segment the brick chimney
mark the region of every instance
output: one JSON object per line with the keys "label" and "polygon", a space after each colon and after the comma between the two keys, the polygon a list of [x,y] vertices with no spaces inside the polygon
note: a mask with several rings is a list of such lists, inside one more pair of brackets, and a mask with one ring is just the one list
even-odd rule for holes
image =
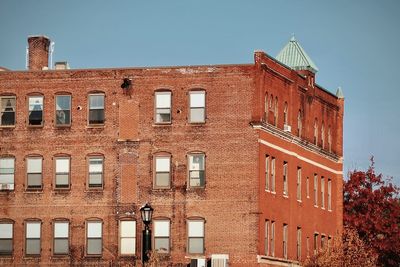
{"label": "brick chimney", "polygon": [[29,52],[28,55],[28,69],[31,70],[42,70],[45,68],[43,67],[48,68],[49,62],[49,52],[50,40],[48,37],[44,36],[29,36],[28,39]]}

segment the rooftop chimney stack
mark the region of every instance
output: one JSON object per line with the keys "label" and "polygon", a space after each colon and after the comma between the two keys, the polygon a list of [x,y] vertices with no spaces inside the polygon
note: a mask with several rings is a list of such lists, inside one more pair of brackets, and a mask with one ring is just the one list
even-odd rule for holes
{"label": "rooftop chimney stack", "polygon": [[28,69],[31,70],[39,70],[48,69],[49,61],[49,54],[50,40],[48,37],[44,36],[32,36],[28,37],[28,45],[29,49],[28,56]]}

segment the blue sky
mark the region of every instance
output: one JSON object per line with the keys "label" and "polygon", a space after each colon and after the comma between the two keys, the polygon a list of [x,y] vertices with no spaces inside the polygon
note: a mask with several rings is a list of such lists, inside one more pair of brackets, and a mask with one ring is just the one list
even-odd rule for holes
{"label": "blue sky", "polygon": [[400,185],[400,143],[397,136],[400,132],[400,110],[397,105],[400,88],[397,78],[400,59],[400,15],[400,1],[342,0],[331,1],[319,0],[242,1],[232,0],[227,1],[203,0],[136,1],[132,0],[119,1],[37,0],[33,1],[11,0],[0,0],[0,65],[15,70],[25,69],[25,53],[27,35],[45,34],[55,42],[54,61],[67,60],[72,68],[187,65],[253,63],[253,51],[260,48],[274,57],[287,42],[293,33],[318,67],[317,83],[334,93],[339,85],[343,88],[345,99],[344,156],[345,176],[348,170],[368,168],[370,155],[375,155],[376,170],[387,176],[393,176],[396,184]]}

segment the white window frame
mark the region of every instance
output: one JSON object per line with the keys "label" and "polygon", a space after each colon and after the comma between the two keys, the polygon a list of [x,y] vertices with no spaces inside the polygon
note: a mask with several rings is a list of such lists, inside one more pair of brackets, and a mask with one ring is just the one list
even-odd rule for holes
{"label": "white window frame", "polygon": [[269,256],[270,251],[270,238],[271,240],[270,233],[270,222],[269,220],[265,220],[265,233],[264,248],[264,252],[266,256]]}
{"label": "white window frame", "polygon": [[[40,257],[41,253],[41,221],[26,221],[25,224],[25,256],[34,257]],[[28,253],[28,243],[31,241],[39,241],[39,244],[38,253]]]}
{"label": "white window frame", "polygon": [[[58,156],[56,157],[55,158],[55,173],[54,188],[57,189],[69,189],[70,187],[70,174],[71,162],[71,158],[68,156]],[[58,181],[58,175],[67,175],[68,177],[68,182],[65,186],[65,184],[60,184]],[[66,161],[64,160],[68,160],[68,170],[62,169],[61,170],[61,166],[57,163],[60,161]]]}
{"label": "white window frame", "polygon": [[266,191],[270,191],[270,165],[269,167],[270,163],[270,157],[271,156],[267,155],[265,157],[265,189]]}
{"label": "white window frame", "polygon": [[284,161],[283,166],[283,195],[287,197],[288,195],[288,162]]}
{"label": "white window frame", "polygon": [[316,174],[314,174],[314,206],[317,207],[318,207],[318,175]]}
{"label": "white window frame", "polygon": [[271,221],[271,230],[270,247],[270,254],[273,258],[275,255],[275,225],[276,225],[275,221]]}
{"label": "white window frame", "polygon": [[[100,220],[87,220],[86,223],[86,245],[85,254],[88,256],[101,256],[103,251],[103,222]],[[101,245],[101,249],[100,253],[89,253],[89,248],[90,244],[89,244],[91,240],[100,240]],[[98,228],[100,225],[100,234],[97,233],[95,228]]]}
{"label": "white window frame", "polygon": [[286,259],[288,258],[288,224],[285,224],[284,222],[283,227],[283,258]]}
{"label": "white window frame", "polygon": [[[26,182],[26,188],[29,190],[41,190],[43,186],[43,158],[38,156],[30,156],[26,158],[26,173],[27,177]],[[32,185],[31,182],[32,176],[34,176],[36,175],[40,176],[40,185]],[[40,166],[38,167],[35,165],[39,164]]]}
{"label": "white window frame", "polygon": [[302,235],[301,231],[302,231],[301,227],[297,227],[297,247],[296,245],[297,251],[297,260],[299,261],[301,260],[302,248]]}
{"label": "white window frame", "polygon": [[[11,95],[3,95],[5,96],[0,96],[0,127],[14,127],[16,123],[16,97]],[[3,116],[7,117],[7,115],[11,114],[11,113],[14,115],[10,115],[13,117],[13,123],[11,124],[3,124]],[[14,101],[10,101],[11,106],[12,107],[8,107],[7,105],[8,103],[5,104],[5,106],[3,106],[3,100],[5,100],[4,102],[8,100],[12,100]],[[11,111],[5,109],[9,109],[10,108],[13,110]],[[13,105],[11,102],[14,102]]]}
{"label": "white window frame", "polygon": [[330,179],[328,179],[328,187],[327,185],[328,189],[327,187],[328,193],[327,193],[328,195],[328,211],[332,211],[332,180]]}
{"label": "white window frame", "polygon": [[[154,120],[156,124],[170,124],[172,121],[172,95],[171,91],[156,91],[154,95],[155,100],[155,111],[154,109],[155,115]],[[163,120],[161,115],[165,115],[163,114],[168,114],[169,118],[168,120]],[[163,100],[161,99],[163,96],[169,98],[169,100]],[[167,111],[169,112],[164,112]]]}
{"label": "white window frame", "polygon": [[[12,222],[6,221],[0,221],[0,243],[3,243],[4,241],[5,245],[8,245],[10,242],[11,248],[11,250],[4,250],[0,251],[0,256],[8,256],[13,254],[13,248],[14,242],[13,237],[14,225]],[[4,244],[3,246],[0,247],[4,247]]]}
{"label": "white window frame", "polygon": [[[206,121],[206,91],[204,90],[191,90],[193,91],[189,91],[189,123],[205,123]],[[195,120],[193,117],[193,111],[196,110],[203,110],[203,118],[198,120]],[[194,97],[192,100],[192,95],[193,97],[196,95],[203,95],[203,98],[201,102],[203,102],[204,103],[197,104],[191,103],[194,101]]]}
{"label": "white window frame", "polygon": [[[105,124],[105,94],[103,93],[90,93],[88,96],[88,125],[92,126],[93,124],[94,126],[98,125],[100,126]],[[102,122],[98,122],[92,119],[91,118],[91,111],[95,111],[93,110],[102,110],[103,112],[103,120]],[[103,96],[103,104],[101,109],[101,106],[97,107],[92,107],[91,104],[91,97],[95,97],[96,96]]]}
{"label": "white window frame", "polygon": [[[206,183],[206,157],[205,153],[189,153],[188,156],[188,187],[191,188],[204,188]],[[200,161],[198,164],[193,163],[194,156],[195,157],[201,157],[203,163],[202,166]]]}
{"label": "white window frame", "polygon": [[[202,219],[189,219],[187,224],[188,226],[188,232],[187,249],[187,253],[190,254],[204,254],[205,250],[205,221]],[[202,250],[200,251],[193,251],[193,249],[191,246],[191,241],[193,240],[198,240],[203,243],[202,244]]]}
{"label": "white window frame", "polygon": [[[72,99],[71,95],[67,94],[59,94],[55,95],[55,115],[54,122],[56,127],[67,127],[71,125],[72,119],[72,111],[71,107],[72,103]],[[58,101],[57,101],[59,97],[68,97],[69,99],[68,104],[69,102],[69,109],[62,109],[62,108],[58,106]],[[58,117],[60,116],[64,116],[66,119],[68,115],[69,116],[69,120],[64,123],[58,123]],[[66,111],[69,114],[67,115],[66,116]]]}
{"label": "white window frame", "polygon": [[[69,237],[70,235],[70,225],[69,221],[65,220],[57,220],[53,221],[53,255],[69,255],[70,249]],[[56,250],[56,244],[58,241],[65,242],[66,240],[67,244],[67,251],[62,252]]]}
{"label": "white window frame", "polygon": [[15,176],[15,158],[13,157],[4,157],[0,158],[0,191],[3,190],[14,190]]}
{"label": "white window frame", "polygon": [[[90,155],[92,156],[88,156],[87,165],[88,163],[88,180],[87,185],[88,183],[88,189],[92,189],[94,190],[99,189],[103,189],[104,183],[104,163],[105,159],[104,156],[98,155]],[[99,161],[100,159],[102,163],[101,166],[101,172],[99,171],[95,171],[91,170],[91,166],[93,165],[94,166],[99,164],[91,164],[91,161]],[[101,179],[101,183],[95,183],[91,182],[91,175],[100,175]]]}
{"label": "white window frame", "polygon": [[309,189],[310,184],[309,180],[310,180],[308,176],[306,178],[306,195],[309,200],[310,196],[310,189],[309,191],[310,187]]}
{"label": "white window frame", "polygon": [[301,167],[297,167],[297,199],[298,201],[302,201],[302,182],[301,184],[302,176],[302,169]]}
{"label": "white window frame", "polygon": [[276,189],[276,179],[275,181],[276,175],[276,161],[275,157],[272,157],[271,162],[271,192],[274,193],[275,193]]}
{"label": "white window frame", "polygon": [[[170,252],[170,225],[171,223],[169,219],[155,219],[154,221],[153,219],[154,237],[154,250],[158,253],[165,254],[169,254]],[[167,241],[167,247],[162,249],[158,249],[159,246],[161,241]]]}
{"label": "white window frame", "polygon": [[[154,188],[170,188],[171,184],[171,155],[156,155],[154,158],[155,169],[154,180]],[[164,175],[168,175],[168,180],[166,185],[161,184],[158,182]],[[167,164],[167,168],[165,168],[164,164]],[[169,161],[168,162],[168,163],[165,162]]]}
{"label": "white window frame", "polygon": [[125,219],[127,220],[120,220],[119,223],[119,252],[121,256],[132,256],[136,254],[136,222],[135,220],[131,220]]}
{"label": "white window frame", "polygon": [[321,208],[324,209],[325,209],[325,180],[324,176],[321,176],[321,190],[320,188],[321,196]]}

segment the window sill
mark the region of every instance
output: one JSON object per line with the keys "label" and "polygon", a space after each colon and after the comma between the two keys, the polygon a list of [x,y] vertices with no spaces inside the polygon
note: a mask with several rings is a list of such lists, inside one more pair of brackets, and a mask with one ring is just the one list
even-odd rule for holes
{"label": "window sill", "polygon": [[69,193],[71,189],[69,188],[53,188],[53,192],[56,194],[67,194]]}
{"label": "window sill", "polygon": [[39,129],[44,127],[44,124],[40,125],[28,125],[27,128],[30,129]]}
{"label": "window sill", "polygon": [[87,259],[102,259],[103,255],[85,255],[84,258]]}
{"label": "window sill", "polygon": [[169,122],[165,123],[153,123],[153,125],[151,126],[156,127],[165,127],[172,126],[172,122]]}
{"label": "window sill", "polygon": [[15,128],[17,126],[13,125],[8,125],[10,126],[6,125],[0,125],[0,130],[4,129],[5,130],[11,130]]}
{"label": "window sill", "polygon": [[39,260],[41,259],[41,255],[39,254],[37,255],[27,255],[23,256],[23,260]]}
{"label": "window sill", "polygon": [[100,192],[104,191],[104,187],[87,187],[85,191],[86,192]]}
{"label": "window sill", "polygon": [[29,194],[42,194],[44,193],[42,189],[36,189],[38,190],[30,189],[25,189],[24,193]]}
{"label": "window sill", "polygon": [[54,128],[57,129],[70,129],[72,125],[70,124],[68,125],[54,125]]}
{"label": "window sill", "polygon": [[302,200],[298,199],[297,198],[297,202],[302,203]]}
{"label": "window sill", "polygon": [[276,195],[276,191],[270,191],[270,193]]}
{"label": "window sill", "polygon": [[86,128],[87,129],[101,129],[105,127],[105,125],[103,124],[95,124],[91,125],[87,125]]}
{"label": "window sill", "polygon": [[71,256],[70,254],[67,254],[63,255],[53,255],[49,258],[52,260],[68,260],[72,257]]}
{"label": "window sill", "polygon": [[288,199],[290,197],[287,195],[283,195],[284,198]]}
{"label": "window sill", "polygon": [[314,205],[315,208],[318,208],[318,205]]}
{"label": "window sill", "polygon": [[188,122],[188,125],[191,126],[203,126],[207,123],[205,122]]}

